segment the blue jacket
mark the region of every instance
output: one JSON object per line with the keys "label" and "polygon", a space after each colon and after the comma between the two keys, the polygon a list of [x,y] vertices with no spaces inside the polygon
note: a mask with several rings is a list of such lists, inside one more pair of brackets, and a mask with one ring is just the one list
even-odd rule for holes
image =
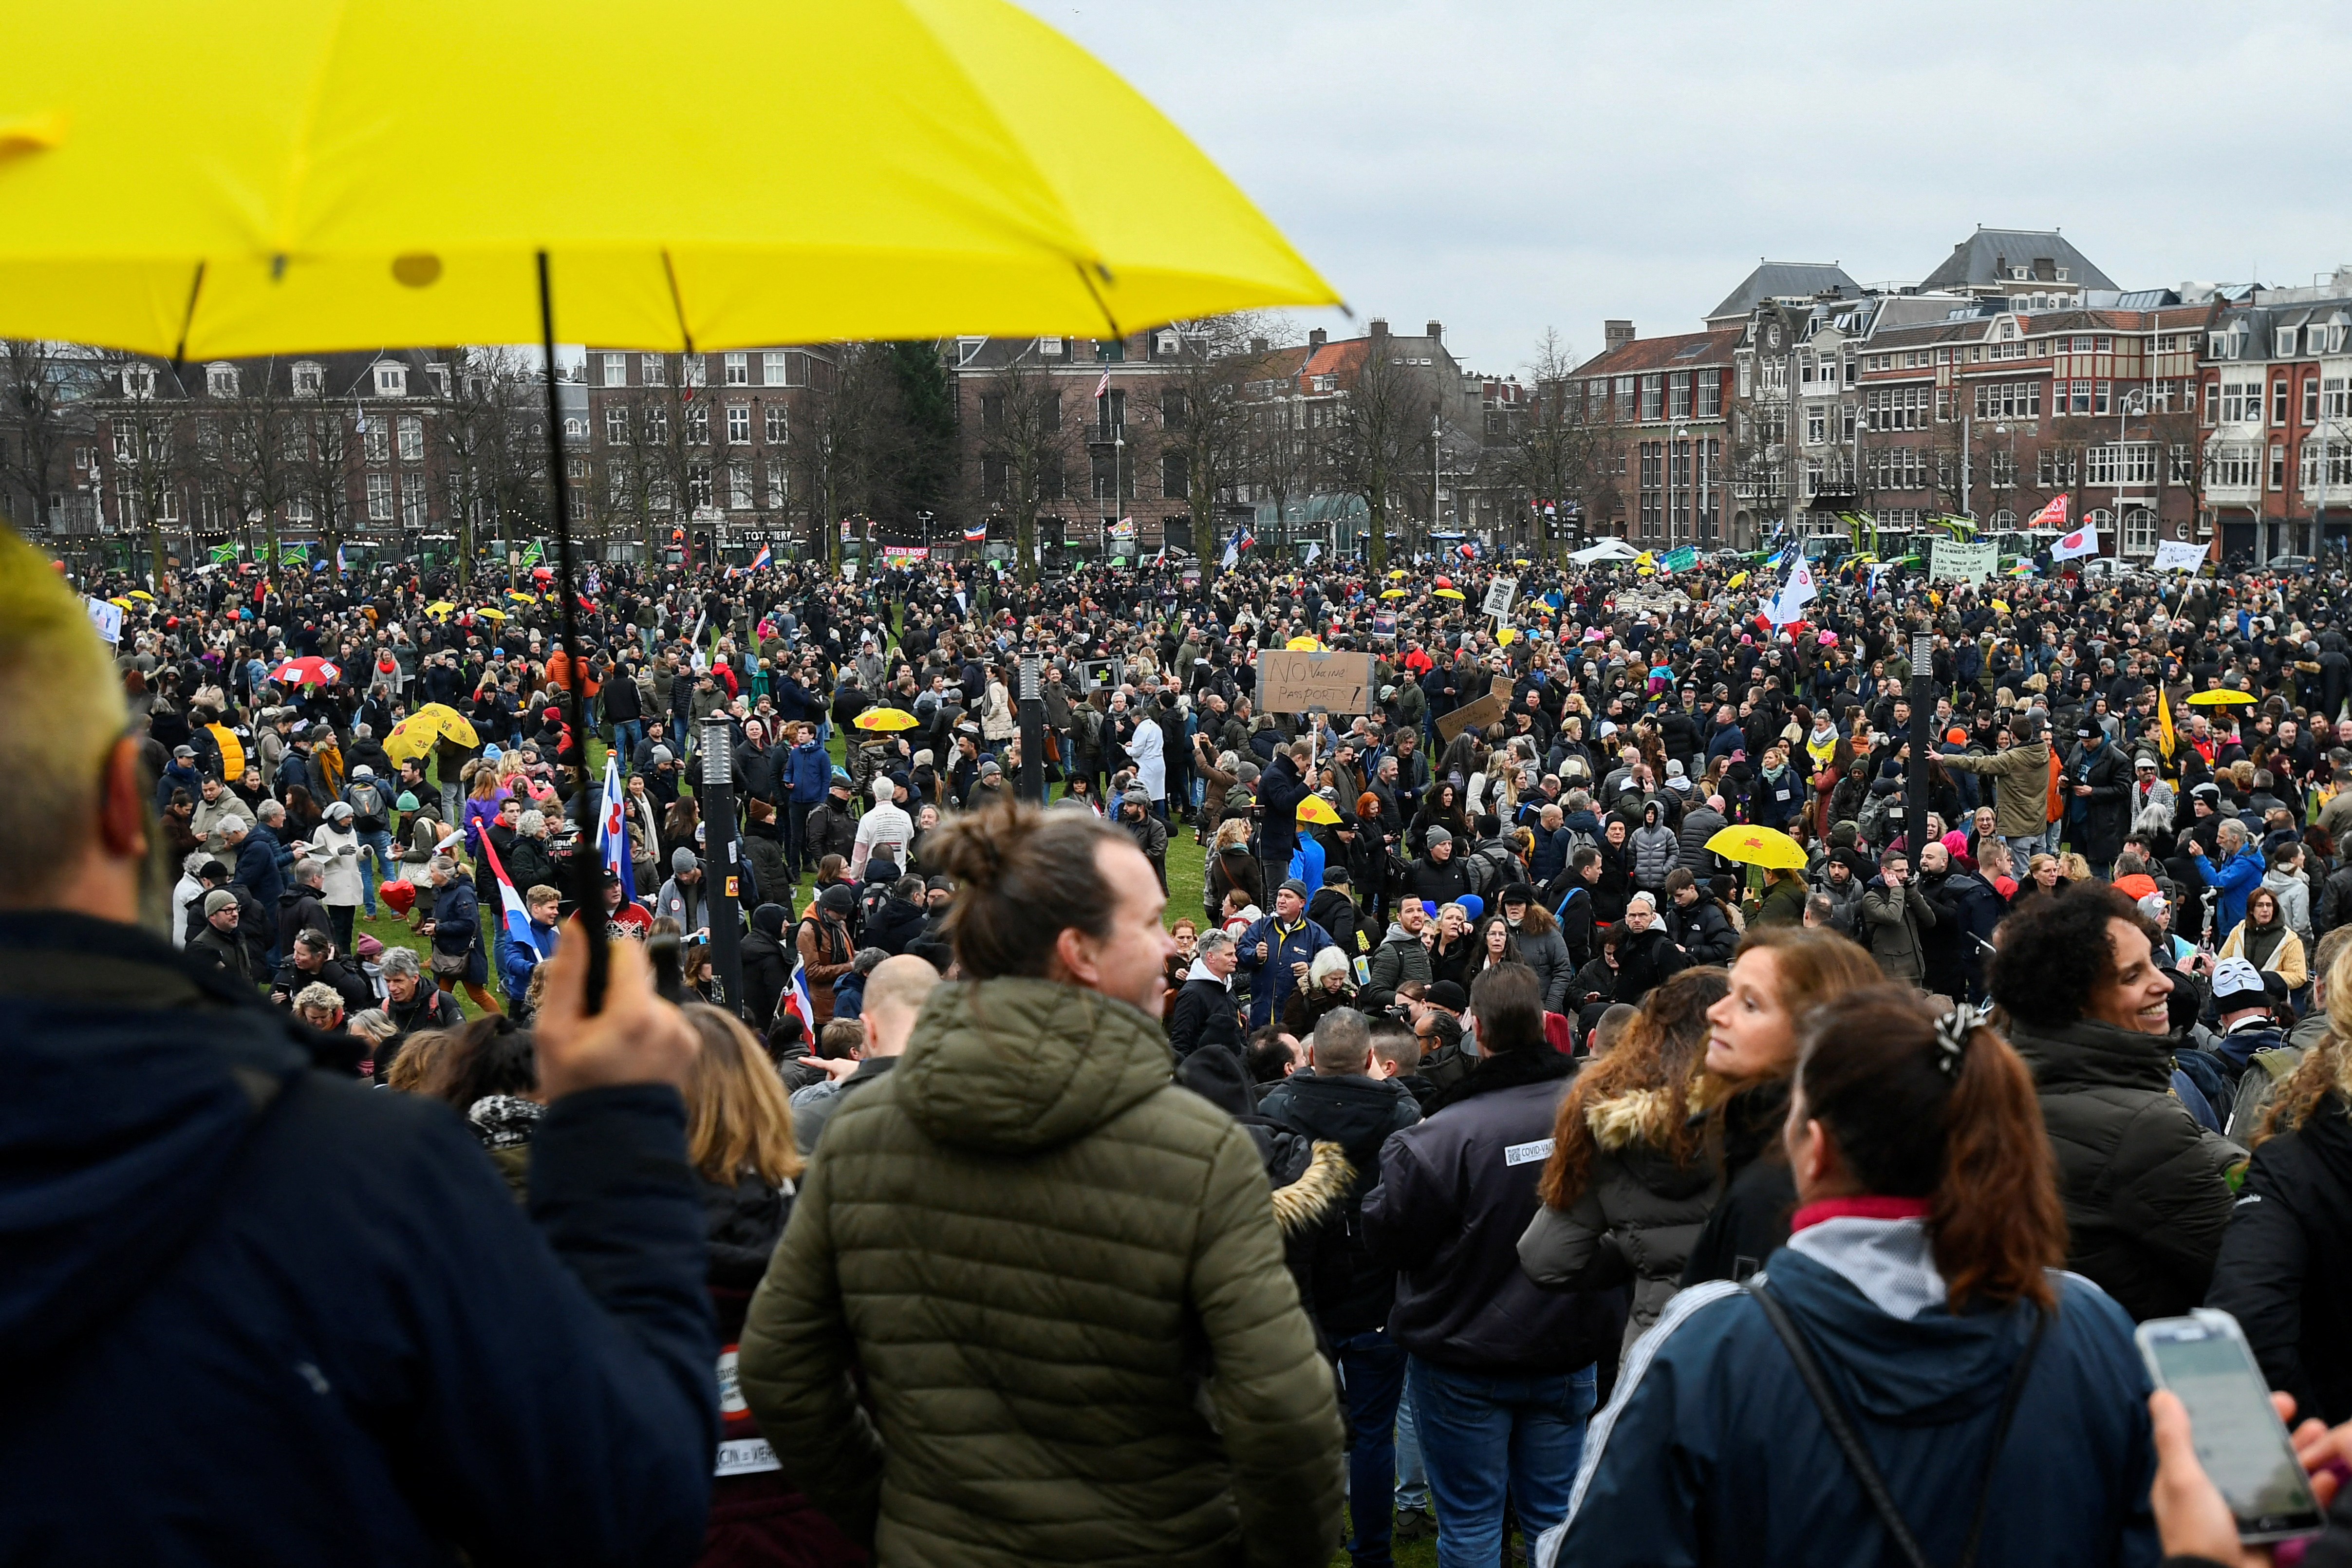
{"label": "blue jacket", "polygon": [[[447,1564],[459,1548],[478,1561],[684,1563],[700,1548],[718,1424],[704,1223],[677,1091],[647,1085],[581,1091],[550,1106],[533,1145],[527,1215],[457,1117],[432,1100],[379,1091],[313,1068],[301,1026],[134,928],[54,911],[0,916],[0,952],[34,959],[62,984],[12,1003],[0,1065],[13,1090],[0,1104],[0,1556],[11,1562]],[[202,1440],[124,1444],[126,1423]]]}
{"label": "blue jacket", "polygon": [[500,933],[496,943],[498,968],[502,986],[509,999],[520,1001],[526,994],[537,964],[555,952],[559,938],[557,928],[533,920],[528,921],[529,942],[519,941],[506,931],[502,918]]}
{"label": "blue jacket", "polygon": [[[1627,1359],[1610,1406],[1591,1423],[1563,1538],[1548,1534],[1533,1560],[1587,1567],[1804,1563],[1827,1568],[1874,1568],[1895,1555],[1782,1343],[1754,1300],[1730,1282],[1714,1281],[1682,1291]],[[1978,1502],[1988,1444],[2010,1372],[2031,1334],[2032,1306],[1951,1316],[1921,1221],[1842,1217],[1803,1229],[1769,1259],[1765,1280],[1806,1336],[1854,1418],[1902,1513],[1931,1562],[1954,1562]],[[2124,1310],[2086,1280],[2053,1271],[2058,1300],[1995,1469],[1979,1562],[2153,1564],[2161,1557],[2147,1500],[2155,1465],[2146,1398],[2150,1389]]]}
{"label": "blue jacket", "polygon": [[1322,888],[1324,873],[1327,868],[1327,853],[1324,846],[1314,834],[1302,832],[1297,835],[1297,841],[1288,862],[1287,875],[1299,879],[1308,888],[1310,896]]}
{"label": "blue jacket", "polygon": [[792,748],[782,771],[782,780],[794,802],[813,805],[824,799],[829,788],[833,764],[825,748],[813,739]]}
{"label": "blue jacket", "polygon": [[[1311,963],[1315,953],[1334,944],[1323,928],[1304,916],[1285,933],[1276,915],[1266,914],[1252,924],[1237,939],[1237,975],[1247,980],[1249,986],[1250,1027],[1254,1030],[1279,1018],[1280,1010],[1297,982],[1289,965],[1295,963]],[[1256,947],[1263,941],[1270,950],[1263,962],[1256,957]]]}
{"label": "blue jacket", "polygon": [[2266,867],[2263,856],[2250,845],[2219,868],[2200,851],[2191,857],[2205,884],[2216,891],[2216,921],[2213,933],[2218,945],[2243,921],[2251,891],[2263,881]]}
{"label": "blue jacket", "polygon": [[478,901],[473,888],[461,873],[435,893],[432,919],[436,929],[432,941],[435,951],[446,954],[465,954],[473,949],[479,936]]}
{"label": "blue jacket", "polygon": [[247,837],[240,842],[231,880],[249,890],[265,911],[274,910],[285,887],[284,873],[286,858],[271,828],[257,823],[249,827]]}

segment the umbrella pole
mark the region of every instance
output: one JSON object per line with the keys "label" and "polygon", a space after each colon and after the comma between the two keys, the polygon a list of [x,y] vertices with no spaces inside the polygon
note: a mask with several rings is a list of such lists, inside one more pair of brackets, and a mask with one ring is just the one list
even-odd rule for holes
{"label": "umbrella pole", "polygon": [[609,969],[601,858],[593,853],[593,825],[587,811],[590,773],[586,751],[588,732],[584,721],[584,671],[577,644],[576,611],[577,593],[566,481],[548,253],[542,248],[536,257],[544,357],[547,435],[561,602],[560,637],[567,665],[566,715],[573,738],[578,770],[573,802],[578,835],[571,860],[578,914],[589,944],[583,1009],[591,1016],[601,1011]]}

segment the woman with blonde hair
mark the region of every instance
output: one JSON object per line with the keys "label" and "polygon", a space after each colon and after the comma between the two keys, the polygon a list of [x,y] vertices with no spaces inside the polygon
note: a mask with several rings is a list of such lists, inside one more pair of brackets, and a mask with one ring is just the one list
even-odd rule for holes
{"label": "woman with blonde hair", "polygon": [[1544,1204],[1517,1243],[1521,1266],[1531,1280],[1549,1289],[1592,1290],[1629,1282],[1633,1298],[1624,1342],[1627,1351],[1653,1325],[1673,1294],[1714,1201],[1717,1173],[1706,1155],[1702,1110],[1709,1098],[1705,1059],[1711,1028],[1706,1013],[1729,990],[1727,971],[1708,967],[1685,970],[1653,989],[1613,1050],[1582,1072],[1559,1108],[1550,1155],[1538,1191]]}
{"label": "woman with blonde hair", "polygon": [[[789,1099],[765,1048],[736,1016],[718,1007],[692,1002],[682,1009],[700,1045],[686,1091],[688,1157],[701,1187],[706,1222],[706,1284],[719,1327],[719,1385],[725,1394],[736,1388],[736,1354],[750,1305],[790,1216],[797,1179],[805,1166],[794,1139]],[[843,1565],[864,1563],[864,1555],[783,1477],[740,1400],[723,1397],[719,1465],[700,1561],[705,1563],[779,1563]]]}
{"label": "woman with blonde hair", "polygon": [[2258,884],[2248,896],[2245,918],[2233,928],[2216,958],[2242,957],[2258,971],[2278,973],[2290,993],[2299,990],[2310,977],[2305,944],[2285,918],[2274,890]]}

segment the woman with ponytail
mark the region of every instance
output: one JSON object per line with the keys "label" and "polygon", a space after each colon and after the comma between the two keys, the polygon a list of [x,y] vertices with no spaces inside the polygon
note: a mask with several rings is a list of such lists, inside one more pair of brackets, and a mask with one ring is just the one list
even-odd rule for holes
{"label": "woman with ponytail", "polygon": [[1837,996],[1805,1017],[1782,1139],[1799,1199],[1789,1241],[1746,1286],[1716,1281],[1682,1292],[1627,1361],[1611,1405],[1593,1424],[1567,1525],[1538,1543],[1538,1563],[1631,1564],[2131,1563],[2158,1559],[2148,1500],[2153,1458],[2145,1376],[2125,1313],[2092,1284],[2061,1271],[2067,1231],[2032,1079],[2016,1053],[1971,1008],[1941,1014],[1906,989],[1881,985]]}

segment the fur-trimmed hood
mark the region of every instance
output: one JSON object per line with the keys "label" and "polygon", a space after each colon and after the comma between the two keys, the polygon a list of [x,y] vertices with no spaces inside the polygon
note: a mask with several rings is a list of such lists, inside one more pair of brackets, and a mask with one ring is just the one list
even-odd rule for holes
{"label": "fur-trimmed hood", "polygon": [[1278,1226],[1286,1239],[1308,1230],[1336,1211],[1355,1182],[1356,1173],[1339,1142],[1318,1140],[1312,1144],[1310,1160],[1297,1180],[1272,1192],[1272,1205]]}
{"label": "fur-trimmed hood", "polygon": [[[1636,1142],[1664,1146],[1675,1132],[1673,1098],[1668,1087],[1631,1089],[1587,1105],[1584,1117],[1598,1149],[1615,1153]],[[1721,1096],[1725,1085],[1703,1070],[1693,1075],[1685,1092],[1684,1120],[1703,1116]]]}

